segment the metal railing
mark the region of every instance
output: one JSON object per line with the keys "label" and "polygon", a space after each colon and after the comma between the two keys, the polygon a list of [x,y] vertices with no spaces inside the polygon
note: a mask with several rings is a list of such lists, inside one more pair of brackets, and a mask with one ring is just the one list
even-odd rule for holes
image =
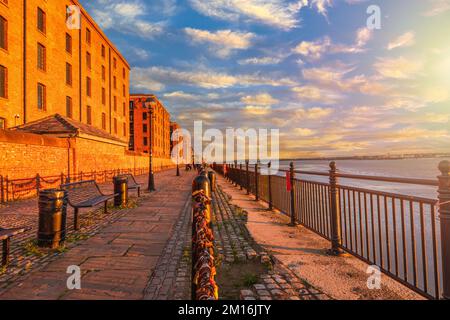
{"label": "metal railing", "polygon": [[[450,292],[450,243],[440,239],[449,239],[450,229],[450,176],[447,162],[442,162],[440,166],[442,174],[440,183],[436,180],[397,178],[355,175],[339,173],[333,161],[328,172],[316,172],[295,170],[292,163],[290,170],[278,170],[278,172],[286,173],[286,177],[275,175],[260,175],[257,168],[247,164],[244,170],[236,164],[215,165],[215,169],[232,182],[243,187],[250,193],[255,194],[256,198],[268,202],[269,206],[291,216],[291,224],[297,223],[318,234],[332,243],[330,252],[336,254],[345,251],[369,264],[378,266],[382,272],[429,299],[439,299],[442,295],[448,299]],[[339,184],[341,178],[356,180],[419,185],[439,187],[440,200],[380,191]],[[327,177],[328,183],[314,181],[300,178],[300,175]],[[287,191],[288,179],[292,189]]]}
{"label": "metal railing", "polygon": [[[87,180],[94,180],[98,183],[104,183],[110,181],[114,176],[122,174],[132,174],[136,176],[147,174],[149,172],[148,168],[137,168],[117,169],[85,172],[81,171],[78,173],[69,175],[62,173],[58,175],[48,176],[42,176],[38,174],[31,178],[9,179],[8,176],[4,176],[0,175],[0,204],[4,204],[8,202],[27,199],[37,196],[40,189],[57,188],[62,184],[69,182],[75,182]],[[165,170],[176,166],[164,166],[162,165],[155,168],[155,172]]]}

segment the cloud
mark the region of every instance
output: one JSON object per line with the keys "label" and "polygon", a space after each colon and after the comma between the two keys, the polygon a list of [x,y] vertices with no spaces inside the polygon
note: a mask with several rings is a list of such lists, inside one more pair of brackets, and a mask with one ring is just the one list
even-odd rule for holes
{"label": "cloud", "polygon": [[303,101],[312,102],[316,102],[326,104],[333,104],[342,98],[342,96],[329,90],[323,89],[316,86],[310,85],[299,87],[295,87],[292,89],[294,93],[296,93],[297,97]]}
{"label": "cloud", "polygon": [[413,32],[406,32],[406,33],[393,40],[393,41],[388,44],[387,49],[391,50],[402,47],[407,47],[411,46],[415,44],[415,33]]}
{"label": "cloud", "polygon": [[132,82],[135,88],[140,89],[160,90],[164,89],[166,85],[186,85],[209,89],[229,88],[239,86],[245,87],[252,86],[291,86],[296,83],[288,78],[280,78],[276,79],[258,74],[231,75],[226,73],[208,69],[200,69],[184,71],[166,67],[155,67],[143,68],[137,67],[132,69]]}
{"label": "cloud", "polygon": [[148,14],[146,5],[141,1],[137,1],[129,3],[116,0],[108,1],[104,0],[100,0],[96,3],[93,2],[88,5],[92,7],[92,16],[102,29],[106,30],[111,29],[121,33],[138,35],[143,38],[151,38],[162,33],[164,28],[164,22],[150,22],[142,16]]}
{"label": "cloud", "polygon": [[260,105],[265,106],[276,104],[280,101],[278,100],[273,98],[270,94],[266,93],[264,93],[254,96],[246,96],[242,98],[241,99],[242,102],[246,104]]}
{"label": "cloud", "polygon": [[308,58],[312,60],[317,60],[321,58],[325,54],[332,53],[330,54],[347,53],[360,53],[365,51],[365,47],[373,35],[373,31],[366,28],[362,28],[357,30],[355,39],[355,43],[351,45],[335,44],[331,41],[330,37],[326,36],[321,39],[314,41],[303,41],[294,48],[293,52]]}
{"label": "cloud", "polygon": [[255,115],[266,115],[270,113],[271,111],[271,107],[269,106],[247,106],[244,108],[244,112],[248,114]]}
{"label": "cloud", "polygon": [[423,14],[426,16],[431,17],[439,15],[446,12],[450,10],[450,0],[428,0],[429,6],[428,10]]}
{"label": "cloud", "polygon": [[377,62],[374,65],[375,70],[381,75],[386,78],[401,79],[407,79],[416,74],[422,69],[423,65],[422,63],[413,59],[408,59],[404,57],[400,57],[396,58],[379,58]]}
{"label": "cloud", "polygon": [[295,135],[303,137],[308,137],[316,134],[316,132],[317,131],[306,128],[295,128],[294,133]]}
{"label": "cloud", "polygon": [[[241,20],[260,23],[287,30],[298,27],[300,23],[298,12],[308,4],[308,0],[287,1],[289,0],[248,0],[244,1],[240,0],[190,0],[189,2],[194,9],[203,15],[227,21],[237,21]],[[317,9],[324,10],[327,4],[328,0],[313,0],[312,2]]]}
{"label": "cloud", "polygon": [[283,59],[278,57],[264,57],[258,58],[254,57],[254,58],[243,59],[238,61],[239,64],[242,65],[272,65],[277,64],[283,61]]}
{"label": "cloud", "polygon": [[251,33],[246,33],[236,32],[229,30],[220,30],[215,32],[211,32],[206,30],[202,30],[190,28],[185,28],[184,30],[187,35],[196,43],[203,43],[210,44],[210,51],[219,57],[224,58],[228,57],[236,50],[243,50],[248,49],[251,45],[252,40],[255,38],[255,34]]}
{"label": "cloud", "polygon": [[329,108],[314,107],[307,109],[301,108],[295,111],[295,115],[298,120],[304,119],[317,120],[328,116],[332,114],[333,113],[333,109]]}

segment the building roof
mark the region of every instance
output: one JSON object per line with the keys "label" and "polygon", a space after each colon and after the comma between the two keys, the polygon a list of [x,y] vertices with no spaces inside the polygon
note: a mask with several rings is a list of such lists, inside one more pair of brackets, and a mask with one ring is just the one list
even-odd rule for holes
{"label": "building roof", "polygon": [[125,143],[126,142],[112,135],[105,131],[87,124],[82,123],[59,114],[56,114],[19,126],[10,129],[25,132],[44,135],[68,135],[79,136],[83,134],[109,140]]}

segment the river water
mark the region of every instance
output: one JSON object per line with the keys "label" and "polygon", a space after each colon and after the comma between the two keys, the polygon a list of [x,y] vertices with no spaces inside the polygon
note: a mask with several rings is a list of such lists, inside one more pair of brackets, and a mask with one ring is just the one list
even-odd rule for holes
{"label": "river water", "polygon": [[[342,173],[377,176],[408,178],[436,179],[439,174],[438,165],[441,161],[450,159],[440,158],[426,158],[422,159],[381,160],[340,160],[336,161],[338,170]],[[369,181],[359,180],[341,179],[340,183],[344,185],[359,187],[367,189],[389,192],[422,197],[433,199],[437,198],[437,188],[426,186]],[[295,169],[305,171],[314,171],[325,172],[329,171],[329,165],[330,161],[322,160],[302,160],[298,161],[294,161]],[[299,175],[301,178],[314,181],[327,182],[327,177]],[[289,161],[280,161],[280,169],[289,169]]]}

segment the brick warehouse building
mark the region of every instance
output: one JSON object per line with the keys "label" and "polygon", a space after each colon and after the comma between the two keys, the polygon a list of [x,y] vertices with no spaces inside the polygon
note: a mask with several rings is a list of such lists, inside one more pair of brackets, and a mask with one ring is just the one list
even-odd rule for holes
{"label": "brick warehouse building", "polygon": [[[127,62],[94,21],[76,0],[40,0],[14,1],[0,0],[0,128],[8,128],[34,121],[56,113],[93,126],[128,141],[128,118],[127,109],[129,98],[129,74],[130,68]],[[81,30],[71,30],[66,26],[67,14],[67,6],[78,5],[81,11]]]}
{"label": "brick warehouse building", "polygon": [[130,145],[130,149],[138,152],[149,153],[150,147],[150,139],[151,137],[149,127],[150,123],[148,115],[148,110],[145,104],[146,100],[150,98],[155,103],[153,125],[153,156],[168,159],[170,158],[171,145],[170,142],[170,115],[162,103],[158,100],[156,96],[151,94],[130,94],[130,119],[133,119],[130,125],[130,133],[131,131],[130,141],[134,142]]}
{"label": "brick warehouse building", "polygon": [[[36,175],[51,175],[119,169],[148,168],[148,154],[128,151],[129,131],[129,77],[130,67],[125,59],[76,0],[18,0],[14,1],[0,0],[0,176],[16,179],[32,177]],[[81,13],[81,30],[70,30],[66,24],[67,6],[78,5]],[[155,155],[154,168],[173,165],[170,160]],[[155,143],[155,151],[160,146]]]}

